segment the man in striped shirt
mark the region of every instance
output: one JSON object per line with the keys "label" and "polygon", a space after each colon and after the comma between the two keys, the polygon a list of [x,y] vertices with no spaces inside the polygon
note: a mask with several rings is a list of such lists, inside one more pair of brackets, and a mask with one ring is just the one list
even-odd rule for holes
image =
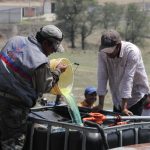
{"label": "man in striped shirt", "polygon": [[107,92],[107,81],[109,81],[109,85],[112,97],[114,107],[114,111],[122,113],[126,115],[141,115],[143,108],[143,104],[149,92],[148,78],[145,70],[140,49],[135,45],[129,42],[123,41],[122,41],[120,36],[118,32],[114,30],[108,30],[110,31],[105,31],[101,37],[101,45],[99,50],[98,63],[98,86],[97,93],[99,96],[99,103],[97,107],[94,109],[99,109],[97,110],[103,109],[104,101],[105,96]]}

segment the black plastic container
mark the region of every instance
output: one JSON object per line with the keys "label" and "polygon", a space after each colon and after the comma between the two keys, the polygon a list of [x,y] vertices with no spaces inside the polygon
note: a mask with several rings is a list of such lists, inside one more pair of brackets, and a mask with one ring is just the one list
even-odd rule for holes
{"label": "black plastic container", "polygon": [[[141,143],[146,143],[150,142],[150,122],[143,123],[139,122],[139,124],[137,123],[133,123],[125,125],[120,126],[110,127],[107,125],[113,121],[109,121],[105,122],[102,126],[98,125],[97,130],[97,132],[86,132],[82,131],[82,126],[80,130],[80,131],[72,129],[69,129],[66,146],[65,143],[66,134],[65,130],[60,131],[58,127],[58,131],[54,132],[48,131],[47,128],[39,127],[34,128],[33,141],[32,141],[31,140],[31,134],[32,118],[30,123],[29,123],[27,136],[27,140],[25,145],[24,150],[31,150],[29,149],[31,142],[32,142],[32,146],[32,150],[45,150],[47,149],[47,145],[48,143],[48,150],[64,150],[67,146],[67,150],[82,150],[83,148],[84,136],[86,140],[84,149],[89,150],[104,150],[109,148],[113,148],[123,146],[136,144]],[[69,114],[66,106],[64,107],[58,107],[48,110],[41,111],[37,112],[34,112],[31,116],[39,119],[43,118],[47,120],[52,120],[56,122],[62,122],[67,123],[71,122]],[[80,108],[80,112],[82,117],[88,116],[89,108],[88,110]],[[105,115],[116,115],[115,113],[107,111],[103,111],[104,116]],[[87,126],[87,130],[94,127]],[[102,131],[103,132],[99,132],[98,127],[100,127]],[[47,136],[49,133],[49,138],[47,143]],[[65,127],[65,124],[62,123],[62,126]],[[68,129],[67,124],[66,127]]]}

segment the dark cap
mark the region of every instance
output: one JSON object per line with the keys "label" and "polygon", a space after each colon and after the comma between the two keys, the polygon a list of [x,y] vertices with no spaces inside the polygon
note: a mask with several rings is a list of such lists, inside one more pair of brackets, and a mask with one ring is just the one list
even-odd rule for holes
{"label": "dark cap", "polygon": [[96,88],[94,87],[90,87],[92,86],[86,88],[84,93],[85,95],[90,94],[96,93]]}
{"label": "dark cap", "polygon": [[102,49],[114,47],[118,44],[121,43],[121,39],[120,35],[117,31],[113,30],[109,30],[104,32],[103,33],[101,37],[101,44],[99,50],[104,50]]}
{"label": "dark cap", "polygon": [[[44,38],[51,39],[53,38],[55,40],[53,41],[57,41],[61,42],[63,38],[63,34],[59,28],[58,28],[54,25],[47,25],[43,27],[42,26],[40,33]],[[63,52],[64,50],[63,45],[62,47],[61,43],[57,49],[57,51]],[[57,42],[55,43],[58,44]]]}

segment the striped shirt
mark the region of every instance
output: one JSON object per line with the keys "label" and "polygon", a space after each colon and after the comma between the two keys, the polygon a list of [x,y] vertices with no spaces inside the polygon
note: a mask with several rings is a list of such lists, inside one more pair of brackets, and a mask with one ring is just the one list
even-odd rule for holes
{"label": "striped shirt", "polygon": [[121,51],[120,52],[119,57],[113,58],[109,58],[103,51],[99,52],[98,61],[98,74],[97,72],[98,78],[98,87],[97,91],[98,95],[105,95],[107,92],[107,81],[109,81],[109,85],[112,96],[113,103],[117,109],[120,105],[121,107],[122,99],[123,98],[127,98],[128,100],[128,108],[129,108],[138,102],[144,95],[149,93],[148,77],[147,76],[143,62],[141,52],[138,47],[133,44],[129,42],[122,41]]}

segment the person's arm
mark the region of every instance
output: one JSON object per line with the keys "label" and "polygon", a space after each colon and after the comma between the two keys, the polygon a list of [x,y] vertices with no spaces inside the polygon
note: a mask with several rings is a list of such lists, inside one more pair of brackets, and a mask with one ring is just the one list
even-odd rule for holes
{"label": "person's arm", "polygon": [[122,103],[121,110],[122,108],[122,113],[129,116],[133,115],[133,113],[132,112],[128,110],[127,105],[128,99],[122,99]]}
{"label": "person's arm", "polygon": [[42,94],[50,91],[54,85],[58,82],[60,74],[65,71],[66,67],[67,66],[64,66],[61,64],[60,63],[52,73],[49,66],[49,64],[42,64],[42,65],[38,67],[35,71],[33,79],[33,85],[39,95],[43,95]]}
{"label": "person's arm", "polygon": [[99,107],[102,111],[104,107],[104,100],[105,96],[101,95],[99,95]]}
{"label": "person's arm", "polygon": [[99,101],[98,105],[92,108],[93,113],[94,112],[97,112],[101,110],[103,110],[104,104],[104,100],[105,96],[101,95],[99,95]]}
{"label": "person's arm", "polygon": [[98,68],[97,72],[98,84],[97,93],[99,97],[99,101],[97,106],[93,107],[93,111],[98,111],[103,109],[104,105],[104,99],[107,92],[107,86],[108,74],[107,69],[106,58],[107,60],[106,56],[107,58],[106,54],[99,52],[98,59]]}
{"label": "person's arm", "polygon": [[135,73],[137,65],[139,61],[138,56],[134,51],[131,51],[128,55],[128,56],[125,69],[124,72],[124,74],[121,81],[119,89],[120,89],[120,94],[122,98],[122,103],[121,110],[122,108],[122,113],[126,115],[132,115],[134,114],[130,111],[129,111],[127,106],[129,98],[133,97],[132,96],[132,94],[133,82]]}

